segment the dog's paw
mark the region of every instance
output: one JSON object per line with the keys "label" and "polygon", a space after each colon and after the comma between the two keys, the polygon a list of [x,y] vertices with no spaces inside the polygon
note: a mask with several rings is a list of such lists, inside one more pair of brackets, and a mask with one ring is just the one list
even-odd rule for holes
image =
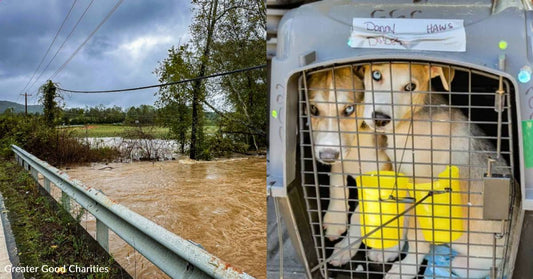
{"label": "dog's paw", "polygon": [[[404,279],[408,277],[402,277],[401,275],[395,274],[387,274],[382,278],[385,279]],[[410,278],[412,278],[411,276]]]}
{"label": "dog's paw", "polygon": [[334,257],[331,259],[330,264],[334,266],[341,266],[347,263],[353,257],[354,257],[357,252],[360,245],[359,244],[361,243],[355,244],[353,244],[350,249],[348,247],[355,239],[352,238],[352,242],[350,242],[348,236],[341,241],[335,245],[335,248],[333,252]]}
{"label": "dog's paw", "polygon": [[346,230],[346,226],[342,225],[330,225],[332,224],[325,226],[326,228],[325,234],[326,236],[330,241],[334,241],[338,239]]}
{"label": "dog's paw", "polygon": [[373,249],[368,251],[367,252],[367,258],[374,262],[384,263],[393,261],[400,256],[400,252],[396,251],[390,251],[378,249]]}
{"label": "dog's paw", "polygon": [[383,278],[386,279],[412,279],[416,277],[417,273],[417,268],[413,266],[409,266],[405,265],[401,266],[401,270],[399,265],[401,264],[397,263],[393,265],[393,266],[387,273]]}
{"label": "dog's paw", "polygon": [[347,227],[347,217],[345,213],[331,213],[329,212],[325,214],[323,221],[326,232],[326,237],[332,241],[337,239],[346,231]]}

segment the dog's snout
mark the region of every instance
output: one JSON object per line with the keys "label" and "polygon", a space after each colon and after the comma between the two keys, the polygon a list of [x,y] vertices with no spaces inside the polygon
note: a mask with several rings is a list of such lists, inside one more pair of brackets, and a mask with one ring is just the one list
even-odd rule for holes
{"label": "dog's snout", "polygon": [[373,121],[376,127],[383,127],[390,123],[391,122],[391,118],[390,116],[380,112],[374,111],[372,114]]}
{"label": "dog's snout", "polygon": [[340,154],[341,153],[337,150],[333,149],[324,149],[319,152],[319,159],[325,162],[332,162],[338,159]]}

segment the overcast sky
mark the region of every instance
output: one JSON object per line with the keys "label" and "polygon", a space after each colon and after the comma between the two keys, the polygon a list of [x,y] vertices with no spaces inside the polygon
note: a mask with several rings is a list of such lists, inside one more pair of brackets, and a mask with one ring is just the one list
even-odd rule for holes
{"label": "overcast sky", "polygon": [[[52,80],[59,83],[62,88],[76,90],[103,90],[158,84],[157,78],[153,73],[159,62],[166,57],[168,48],[189,39],[188,29],[191,19],[190,0],[125,0],[85,46],[61,72]],[[5,100],[23,103],[25,98],[19,95],[33,74],[75,0],[0,0],[0,100]],[[30,104],[37,103],[36,91],[67,59],[90,34],[119,0],[95,0],[87,13],[57,56],[34,86],[26,92],[34,95],[28,99]],[[99,105],[128,107],[134,105],[153,104],[156,99],[154,95],[157,89],[126,93],[102,94],[65,94],[66,107],[82,107]],[[70,16],[36,76],[43,70],[91,1],[87,0],[78,0]]]}

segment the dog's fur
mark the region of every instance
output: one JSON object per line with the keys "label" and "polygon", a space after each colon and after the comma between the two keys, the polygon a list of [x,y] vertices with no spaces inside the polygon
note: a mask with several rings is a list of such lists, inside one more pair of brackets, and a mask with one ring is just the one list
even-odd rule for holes
{"label": "dog's fur", "polygon": [[[383,63],[361,67],[360,71],[364,76],[365,95],[364,100],[364,118],[366,123],[377,132],[387,135],[388,147],[384,150],[392,163],[394,170],[412,178],[415,183],[426,182],[436,179],[447,165],[464,165],[479,166],[479,168],[460,167],[462,201],[464,205],[483,206],[482,196],[483,184],[479,180],[486,170],[488,156],[478,151],[493,150],[490,144],[475,137],[482,134],[474,124],[468,124],[468,120],[460,111],[450,108],[438,94],[428,93],[431,78],[440,77],[446,91],[449,87],[454,74],[452,69],[426,65],[401,63],[397,64]],[[492,263],[490,259],[480,259],[476,257],[492,257],[493,233],[501,232],[501,222],[482,220],[482,209],[478,207],[464,208],[465,214],[470,220],[464,222],[464,232],[459,239],[451,243],[451,247],[459,253],[452,262],[452,269],[459,277],[478,278],[485,277]],[[410,217],[407,238],[409,245],[408,255],[401,262],[396,262],[384,278],[414,278],[418,272],[424,257],[430,250],[430,243],[426,242],[420,230],[415,230],[415,218]],[[391,117],[390,121],[380,122],[375,117],[376,113]],[[495,165],[506,165],[502,158]],[[501,258],[502,249],[498,247],[497,254]],[[468,184],[465,179],[477,179]],[[504,240],[498,240],[498,245],[502,244]],[[424,107],[431,104],[432,108]],[[373,76],[382,78],[377,80]],[[379,71],[380,75],[373,72]]]}
{"label": "dog's fur", "polygon": [[[330,200],[327,212],[324,216],[323,221],[327,236],[331,241],[339,238],[347,229],[349,191],[346,185],[348,175],[356,177],[363,173],[379,169],[384,170],[390,170],[389,159],[382,150],[376,148],[384,137],[380,137],[367,127],[361,127],[363,107],[359,105],[363,98],[363,84],[361,79],[354,74],[353,67],[344,67],[313,74],[307,81],[309,105],[305,110],[310,112],[312,135],[314,147],[315,158],[322,163],[331,165],[330,186]],[[361,235],[359,223],[361,218],[357,207],[350,220],[351,225],[346,237],[335,245],[334,257],[330,263],[339,266],[349,261],[357,252],[359,244],[354,245],[340,253],[337,252],[359,239]],[[386,250],[375,250],[367,252],[368,257],[377,261],[392,261],[399,255],[399,247],[394,247]],[[353,112],[349,115],[346,114],[346,108]],[[360,156],[363,161],[359,160]]]}

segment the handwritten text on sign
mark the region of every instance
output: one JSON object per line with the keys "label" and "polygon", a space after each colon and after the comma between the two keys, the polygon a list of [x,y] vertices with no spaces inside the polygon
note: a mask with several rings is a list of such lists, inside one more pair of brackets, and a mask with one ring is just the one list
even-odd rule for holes
{"label": "handwritten text on sign", "polygon": [[462,52],[466,51],[466,36],[463,24],[463,20],[451,19],[409,19],[403,18],[399,19],[395,18],[353,18],[353,29],[348,44],[354,48],[375,48],[398,49],[441,51],[447,51]]}

